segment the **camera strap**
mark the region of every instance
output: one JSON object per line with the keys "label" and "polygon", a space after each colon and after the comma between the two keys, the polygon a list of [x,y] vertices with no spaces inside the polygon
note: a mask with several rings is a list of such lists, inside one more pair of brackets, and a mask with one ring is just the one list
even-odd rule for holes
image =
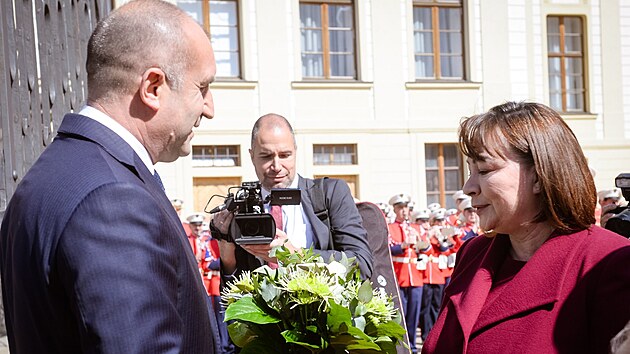
{"label": "camera strap", "polygon": [[312,188],[308,190],[309,195],[315,215],[325,224],[328,229],[329,243],[330,249],[334,249],[333,239],[332,235],[332,231],[330,225],[328,210],[326,203],[324,191],[324,181],[329,177],[325,177],[319,178],[313,180],[314,184]]}

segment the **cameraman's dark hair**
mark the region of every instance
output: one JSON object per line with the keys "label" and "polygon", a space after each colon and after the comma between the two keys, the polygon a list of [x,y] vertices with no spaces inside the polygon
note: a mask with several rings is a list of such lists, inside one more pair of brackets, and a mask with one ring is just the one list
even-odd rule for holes
{"label": "cameraman's dark hair", "polygon": [[137,88],[138,77],[149,67],[158,67],[164,71],[168,83],[176,91],[183,82],[185,72],[190,64],[189,42],[182,29],[182,23],[187,20],[193,20],[186,13],[176,6],[167,2],[158,0],[136,0],[126,4],[114,11],[106,18],[98,23],[88,42],[87,60],[88,95],[90,102],[119,94],[132,94]]}
{"label": "cameraman's dark hair", "polygon": [[255,123],[252,129],[250,146],[253,150],[255,140],[258,135],[260,130],[263,126],[267,127],[268,126],[273,128],[276,127],[286,127],[291,134],[295,148],[297,146],[294,131],[291,125],[288,120],[284,117],[278,114],[273,113],[269,113],[260,117]]}
{"label": "cameraman's dark hair", "polygon": [[486,152],[505,159],[508,149],[514,152],[526,163],[534,167],[541,188],[540,205],[541,210],[533,222],[550,221],[557,230],[563,233],[585,229],[595,222],[594,212],[597,201],[595,185],[583,152],[573,132],[557,112],[541,103],[508,102],[491,108],[488,112],[463,119],[460,124],[459,133],[459,146],[464,155],[476,161],[483,161],[482,153]]}

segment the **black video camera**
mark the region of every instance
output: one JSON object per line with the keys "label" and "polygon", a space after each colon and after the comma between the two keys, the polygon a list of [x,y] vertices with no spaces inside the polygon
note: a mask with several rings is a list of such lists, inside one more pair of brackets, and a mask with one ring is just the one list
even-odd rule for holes
{"label": "black video camera", "polygon": [[208,212],[213,213],[226,209],[234,212],[234,217],[230,227],[230,234],[223,238],[229,241],[238,244],[268,244],[274,239],[276,231],[276,225],[274,219],[271,214],[264,212],[264,204],[277,205],[299,205],[301,201],[300,189],[272,189],[268,197],[263,201],[260,182],[243,182],[241,186],[230,187],[228,192],[234,189],[238,189],[237,193],[229,193],[225,199],[224,204]]}
{"label": "black video camera", "polygon": [[[620,206],[608,212],[616,215],[610,218],[605,224],[605,228],[626,237],[630,238],[630,205]],[[615,186],[621,189],[623,195],[626,200],[630,201],[630,173],[621,173],[615,179]]]}

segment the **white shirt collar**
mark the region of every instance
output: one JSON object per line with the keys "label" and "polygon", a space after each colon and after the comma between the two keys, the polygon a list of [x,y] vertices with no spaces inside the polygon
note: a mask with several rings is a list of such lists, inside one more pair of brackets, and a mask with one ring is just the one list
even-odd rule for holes
{"label": "white shirt collar", "polygon": [[138,139],[119,123],[101,111],[93,107],[85,105],[78,114],[88,117],[102,124],[119,136],[132,148],[146,166],[149,171],[153,174],[155,170],[154,166],[148,152]]}

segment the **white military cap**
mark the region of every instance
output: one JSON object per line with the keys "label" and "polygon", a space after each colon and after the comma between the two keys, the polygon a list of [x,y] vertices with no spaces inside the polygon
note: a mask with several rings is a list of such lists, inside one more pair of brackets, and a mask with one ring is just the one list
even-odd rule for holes
{"label": "white military cap", "polygon": [[180,199],[179,199],[175,198],[177,199],[172,199],[171,202],[172,206],[177,209],[181,209],[183,205],[183,201]]}
{"label": "white military cap", "polygon": [[393,206],[400,203],[408,204],[411,202],[411,198],[409,195],[403,194],[402,193],[400,194],[395,195],[389,199],[389,204]]}
{"label": "white military cap", "polygon": [[431,218],[436,220],[445,219],[446,213],[446,209],[442,208],[440,208],[431,212]]}
{"label": "white military cap", "polygon": [[415,220],[422,219],[429,219],[430,217],[430,211],[427,209],[421,209],[423,210],[418,210],[413,212],[411,215],[411,219],[415,221]]}
{"label": "white military cap", "polygon": [[441,208],[441,205],[438,203],[433,203],[429,204],[427,208],[432,212],[436,210]]}
{"label": "white military cap", "polygon": [[602,190],[598,192],[598,196],[599,200],[603,200],[608,198],[621,199],[622,194],[620,188],[614,188],[612,189]]}
{"label": "white military cap", "polygon": [[452,196],[453,200],[457,201],[457,200],[466,198],[470,197],[465,194],[464,194],[463,190],[457,190]]}
{"label": "white military cap", "polygon": [[187,217],[187,218],[188,223],[203,223],[205,218],[204,219],[204,215],[200,213],[194,213]]}
{"label": "white military cap", "polygon": [[453,208],[446,210],[445,215],[448,216],[457,214],[458,210]]}
{"label": "white military cap", "polygon": [[458,209],[461,211],[463,211],[467,209],[472,208],[472,199],[470,198],[469,198],[462,200],[458,205]]}

